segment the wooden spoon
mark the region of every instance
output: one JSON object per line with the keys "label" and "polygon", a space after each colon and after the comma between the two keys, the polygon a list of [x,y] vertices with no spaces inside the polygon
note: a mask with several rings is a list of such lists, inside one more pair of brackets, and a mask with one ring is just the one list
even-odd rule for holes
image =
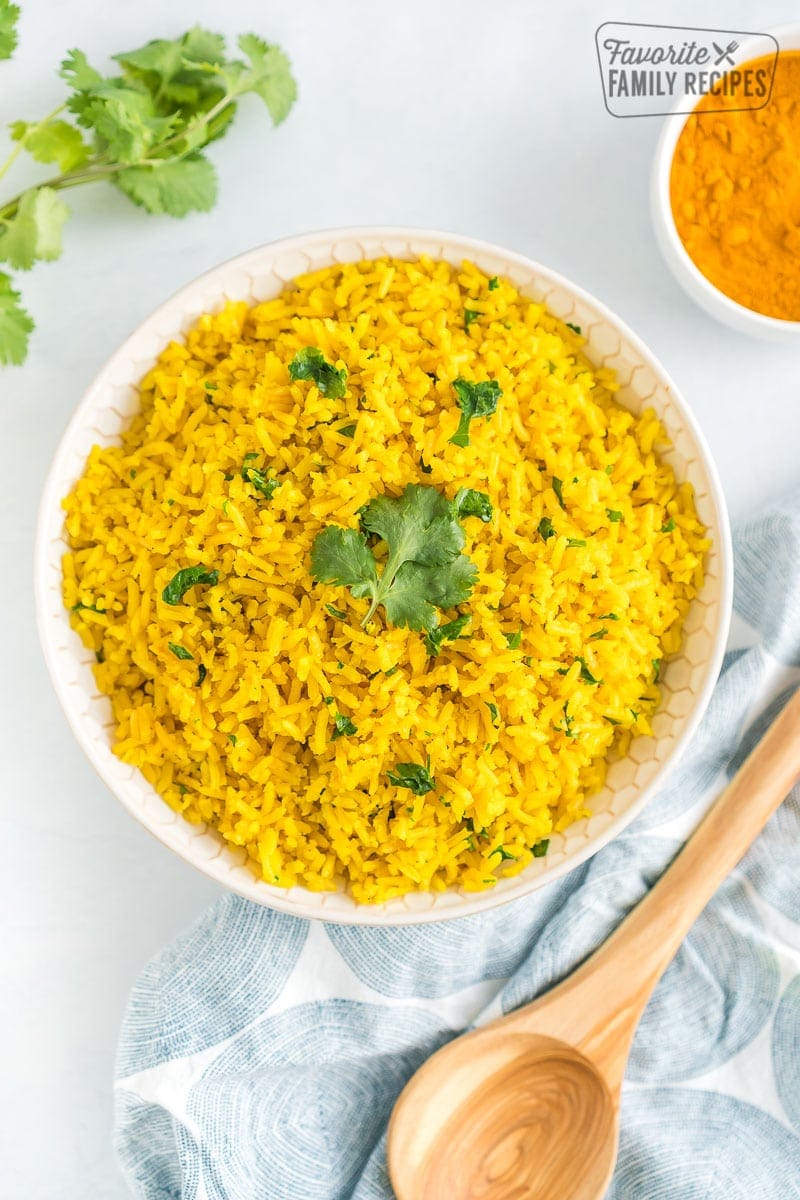
{"label": "wooden spoon", "polygon": [[600,1200],[609,1185],[617,1156],[620,1091],[630,1047],[641,1015],[654,988],[696,918],[800,776],[800,690],[792,698],[660,880],[607,941],[576,972],[539,999],[485,1027],[458,1038],[435,1053],[409,1081],[395,1105],[388,1133],[388,1171],[398,1200]]}

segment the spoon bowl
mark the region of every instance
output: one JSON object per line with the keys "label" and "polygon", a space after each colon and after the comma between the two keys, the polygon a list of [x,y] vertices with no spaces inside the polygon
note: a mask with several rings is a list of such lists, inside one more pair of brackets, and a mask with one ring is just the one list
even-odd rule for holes
{"label": "spoon bowl", "polygon": [[[572,1188],[568,1195],[593,1197],[610,1181],[616,1155],[617,1106],[604,1078],[592,1062],[572,1046],[556,1038],[521,1032],[509,1035],[496,1031],[469,1035],[444,1047],[417,1073],[410,1087],[438,1099],[428,1112],[411,1103],[399,1108],[390,1130],[394,1156],[419,1164],[413,1192],[397,1191],[398,1200],[443,1200],[520,1200],[534,1196],[539,1200],[563,1200],[566,1185]],[[432,1074],[445,1078],[445,1087],[429,1086]],[[467,1064],[464,1059],[463,1046],[472,1039],[473,1049]],[[450,1110],[451,1090],[456,1094],[456,1106]]]}
{"label": "spoon bowl", "polygon": [[601,1200],[607,1191],[617,1156],[619,1099],[625,1067],[638,1022],[651,993],[698,915],[800,776],[800,691],[796,692],[656,885],[610,937],[575,973],[529,1005],[449,1043],[429,1059],[405,1087],[396,1104],[389,1127],[387,1151],[390,1177],[398,1200]]}

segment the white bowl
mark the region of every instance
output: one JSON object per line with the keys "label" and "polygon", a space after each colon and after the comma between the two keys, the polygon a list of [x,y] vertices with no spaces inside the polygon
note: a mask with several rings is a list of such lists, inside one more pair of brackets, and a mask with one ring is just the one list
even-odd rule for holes
{"label": "white bowl", "polygon": [[[684,110],[697,101],[683,96],[676,105],[672,114],[666,117],[657,147],[651,182],[651,212],[657,241],[664,257],[676,279],[692,299],[708,313],[738,332],[773,341],[800,341],[800,322],[780,319],[764,315],[736,302],[720,290],[703,275],[688,253],[677,231],[670,201],[670,178],[672,162],[678,140],[691,113]],[[794,23],[765,31],[775,38],[781,50],[800,50],[800,24]],[[737,62],[744,62],[754,55],[748,52],[748,43],[744,42],[737,52]]]}
{"label": "white bowl", "polygon": [[[103,780],[128,811],[160,841],[212,879],[251,900],[300,916],[353,924],[407,924],[463,916],[513,900],[560,877],[601,848],[634,818],[676,763],[707,706],[720,667],[729,623],[732,587],[730,534],[724,499],[710,454],[693,416],[665,372],[641,341],[599,301],[547,268],[497,246],[456,235],[399,228],[358,228],[313,233],[265,245],[219,266],[183,288],[139,327],[109,360],[83,398],[60,443],[47,479],[40,509],[35,556],[35,584],[38,624],[47,664],[63,709],[83,750]],[[653,720],[654,737],[636,739],[627,758],[611,766],[606,786],[590,801],[594,815],[551,838],[549,855],[483,893],[412,894],[377,906],[359,905],[343,892],[313,893],[303,888],[279,889],[254,877],[243,858],[210,829],[192,825],[174,813],[137,770],[116,759],[111,749],[113,728],[109,700],[98,693],[92,673],[93,657],[73,631],[61,598],[61,557],[66,548],[61,502],[82,472],[92,444],[115,442],[138,403],[136,385],[170,338],[180,338],[203,312],[218,308],[226,297],[254,301],[273,297],[298,274],[336,263],[388,255],[413,258],[424,254],[456,263],[468,258],[489,275],[507,275],[527,296],[544,300],[555,314],[582,326],[591,360],[615,369],[622,385],[620,401],[635,412],[653,406],[673,441],[667,457],[678,477],[694,483],[697,510],[712,536],[704,588],[687,617],[683,652],[663,672],[663,704]]]}

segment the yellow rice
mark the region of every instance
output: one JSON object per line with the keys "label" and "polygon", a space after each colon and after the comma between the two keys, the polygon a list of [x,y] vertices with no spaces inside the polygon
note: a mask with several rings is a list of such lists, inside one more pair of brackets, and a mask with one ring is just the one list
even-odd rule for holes
{"label": "yellow rice", "polygon": [[[359,902],[378,902],[414,889],[482,889],[525,867],[551,836],[588,812],[587,798],[602,785],[609,756],[626,753],[632,734],[647,734],[659,697],[657,664],[679,649],[682,622],[701,581],[706,540],[688,483],[679,483],[658,452],[666,437],[653,411],[637,417],[616,403],[613,372],[593,368],[581,354],[582,338],[503,279],[490,281],[478,269],[426,260],[360,262],[301,277],[278,298],[252,307],[236,302],[201,318],[182,343],[170,343],[141,385],[141,407],[119,445],[92,450],[84,473],[65,503],[70,552],[64,558],[64,598],[80,636],[97,653],[96,679],[113,706],[116,755],[140,769],[169,805],[192,822],[206,822],[247,854],[254,870],[269,883],[328,890],[344,883]],[[315,535],[329,524],[357,526],[359,507],[383,491],[397,496],[410,481],[434,486],[451,498],[462,485],[489,493],[495,513],[490,524],[466,519],[466,551],[481,571],[469,603],[470,633],[431,658],[418,631],[359,623],[368,605],[344,588],[313,583],[308,558]],[[473,420],[467,449],[449,443],[459,417],[451,381],[457,377],[498,380],[503,393],[493,418]],[[311,382],[291,382],[287,364],[308,345],[347,370],[347,397],[326,399]],[[216,586],[195,588],[174,608],[160,594],[178,569],[197,564],[220,571]],[[399,763],[427,761],[437,790],[421,797],[389,784],[386,773]],[[248,453],[281,477],[282,485],[268,502],[241,477]],[[350,716],[359,732],[331,740],[336,712]],[[557,533],[544,540],[537,527],[546,516]],[[184,646],[194,661],[177,659],[167,643]],[[346,612],[346,621],[328,614],[326,603]],[[465,331],[465,307],[479,314]],[[552,478],[563,480],[563,508]]]}

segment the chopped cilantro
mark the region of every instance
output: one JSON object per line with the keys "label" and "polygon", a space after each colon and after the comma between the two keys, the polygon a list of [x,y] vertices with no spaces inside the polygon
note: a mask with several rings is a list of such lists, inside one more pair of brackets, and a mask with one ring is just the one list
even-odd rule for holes
{"label": "chopped cilantro", "polygon": [[652,663],[654,671],[654,675],[653,682],[657,684],[660,679],[661,663],[661,659],[653,659]]}
{"label": "chopped cilantro", "polygon": [[196,687],[200,687],[204,681],[207,675],[207,669],[204,664],[200,663],[198,666],[198,677],[195,684]]}
{"label": "chopped cilantro", "polygon": [[498,706],[492,702],[485,702],[488,709],[489,709],[492,725],[497,726],[499,715]]}
{"label": "chopped cilantro", "polygon": [[237,735],[233,734],[228,734],[227,736],[229,741],[234,748],[237,744]]}
{"label": "chopped cilantro", "polygon": [[331,735],[331,740],[335,741],[342,737],[351,736],[357,733],[357,727],[348,716],[342,714],[337,712],[334,719],[334,729]]}
{"label": "chopped cilantro", "polygon": [[396,764],[395,770],[387,772],[387,777],[392,785],[410,790],[413,794],[422,796],[435,790],[436,784],[435,780],[430,773],[430,759],[428,758],[425,765],[404,762]]}
{"label": "chopped cilantro", "polygon": [[328,706],[332,705],[334,702],[334,696],[324,696],[323,699],[324,703]]}
{"label": "chopped cilantro", "polygon": [[673,531],[676,527],[676,523],[674,518],[669,518],[669,520],[662,525],[661,530],[662,533],[669,533]]}
{"label": "chopped cilantro", "polygon": [[449,439],[451,443],[461,447],[470,446],[469,427],[472,420],[479,417],[490,417],[496,410],[498,401],[502,394],[501,386],[494,380],[475,382],[458,377],[453,383],[461,413],[460,421],[455,434]]}
{"label": "chopped cilantro", "polygon": [[562,482],[558,477],[552,476],[552,488],[555,493],[561,508],[566,511],[566,508],[563,497],[563,487]]}
{"label": "chopped cilantro", "polygon": [[580,679],[585,682],[594,685],[598,685],[601,681],[594,677],[588,667],[584,658],[578,656],[577,661],[581,664]]}
{"label": "chopped cilantro", "polygon": [[464,329],[468,332],[471,326],[478,318],[484,314],[478,310],[474,310],[469,308],[464,308]]}
{"label": "chopped cilantro", "polygon": [[609,520],[613,523],[621,522],[623,515],[621,511],[607,508],[606,513]]}
{"label": "chopped cilantro", "polygon": [[492,291],[497,289],[499,285],[499,280],[497,276],[494,276],[489,279],[488,284],[488,290]]}
{"label": "chopped cilantro", "polygon": [[339,399],[345,396],[347,384],[347,372],[345,368],[337,368],[326,360],[319,347],[309,346],[297,352],[289,365],[289,376],[294,381],[302,381],[309,380],[316,385],[321,395],[335,399]]}
{"label": "chopped cilantro", "polygon": [[425,463],[422,456],[420,456],[419,461],[419,466],[423,474],[430,475],[433,470],[432,466]]}
{"label": "chopped cilantro", "polygon": [[338,429],[338,433],[343,436],[349,438],[353,438],[356,430],[356,423],[350,423],[343,426]]}
{"label": "chopped cilantro", "polygon": [[193,654],[187,649],[181,645],[170,642],[168,642],[168,647],[169,649],[175,657],[181,660],[193,660],[194,658]]}
{"label": "chopped cilantro", "polygon": [[348,616],[346,612],[330,604],[326,604],[325,606],[328,613],[333,617],[342,620],[346,620]]}
{"label": "chopped cilantro", "polygon": [[470,613],[460,615],[452,621],[442,625],[437,625],[426,634],[424,641],[429,654],[433,656],[438,655],[445,641],[453,641],[461,638],[465,627],[471,619]]}
{"label": "chopped cilantro", "polygon": [[95,650],[95,657],[98,664],[101,664],[105,662],[105,654],[102,645],[99,649]]}
{"label": "chopped cilantro", "polygon": [[500,861],[516,861],[516,857],[505,850],[504,845],[498,845],[489,855],[490,858],[498,854],[500,855]]}
{"label": "chopped cilantro", "polygon": [[536,843],[531,847],[531,851],[534,858],[540,858],[546,856],[549,848],[550,839],[542,839]]}
{"label": "chopped cilantro", "polygon": [[607,715],[606,715],[604,719],[613,726],[621,725],[619,721]]}
{"label": "chopped cilantro", "polygon": [[566,326],[577,335],[581,335],[581,327],[576,324],[569,322],[565,322]]}
{"label": "chopped cilantro", "polygon": [[520,630],[514,632],[505,634],[505,636],[508,646],[508,648],[514,650],[520,647],[522,638],[522,634]]}
{"label": "chopped cilantro", "polygon": [[545,542],[551,537],[557,534],[550,517],[543,517],[538,524],[538,532]]}
{"label": "chopped cilantro", "polygon": [[384,673],[387,678],[393,676],[399,669],[399,664],[395,664],[395,665],[384,672]]}
{"label": "chopped cilantro", "polygon": [[491,502],[487,494],[470,488],[460,488],[456,493],[453,502],[455,513],[458,518],[473,516],[485,523],[491,522],[493,510]]}
{"label": "chopped cilantro", "polygon": [[586,547],[587,543],[586,539],[577,539],[569,538],[567,541],[567,548],[579,548]]}
{"label": "chopped cilantro", "polygon": [[185,593],[198,584],[204,584],[212,586],[217,584],[219,576],[217,569],[210,570],[199,565],[180,569],[173,577],[162,592],[162,600],[166,603],[173,606],[182,603]]}
{"label": "chopped cilantro", "polygon": [[606,637],[609,631],[607,627],[603,626],[598,630],[591,634],[588,640],[598,640]]}
{"label": "chopped cilantro", "polygon": [[75,613],[86,610],[99,614],[103,614],[107,611],[96,604],[89,604],[79,601],[71,606],[71,611]]}
{"label": "chopped cilantro", "polygon": [[254,453],[250,453],[245,456],[241,472],[241,477],[269,500],[281,485],[281,481],[267,474],[263,471],[246,465],[248,461],[259,457]]}
{"label": "chopped cilantro", "polygon": [[[361,530],[330,525],[315,537],[311,555],[311,574],[316,581],[349,587],[355,599],[370,598],[370,606],[361,624],[366,628],[378,607],[383,606],[387,618],[394,626],[430,631],[439,623],[437,609],[452,608],[468,599],[474,586],[478,570],[461,551],[466,537],[449,501],[432,486],[409,484],[398,499],[383,494],[369,502],[361,512]],[[381,574],[366,535],[375,535],[386,543],[388,552]]]}
{"label": "chopped cilantro", "polygon": [[620,619],[618,615],[612,612],[602,614],[596,619],[603,620],[610,620],[617,621]]}
{"label": "chopped cilantro", "polygon": [[568,700],[562,706],[564,717],[563,723],[555,726],[556,730],[565,734],[568,738],[573,739],[577,737],[577,733],[573,730],[574,718],[568,713]]}

